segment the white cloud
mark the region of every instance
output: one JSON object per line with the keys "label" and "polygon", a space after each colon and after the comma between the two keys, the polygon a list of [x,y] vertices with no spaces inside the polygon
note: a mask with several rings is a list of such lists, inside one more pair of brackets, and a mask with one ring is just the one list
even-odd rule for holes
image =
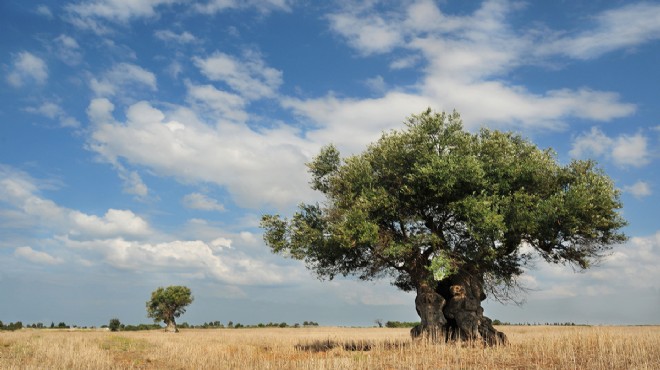
{"label": "white cloud", "polygon": [[129,93],[129,89],[142,88],[147,88],[152,91],[157,91],[157,85],[156,76],[151,72],[139,66],[128,63],[120,63],[115,65],[109,70],[104,73],[100,79],[94,78],[90,79],[90,87],[96,95],[100,97],[105,96],[112,96],[121,93]]}
{"label": "white cloud", "polygon": [[15,87],[21,87],[27,83],[32,82],[39,84],[44,84],[48,78],[48,69],[44,60],[27,51],[23,51],[14,56],[12,66],[6,78],[8,83]]}
{"label": "white cloud", "polygon": [[4,202],[8,207],[31,219],[34,225],[41,228],[47,228],[57,233],[63,233],[73,236],[78,239],[89,239],[113,237],[145,238],[153,233],[147,221],[128,210],[109,209],[102,217],[59,206],[54,202],[39,195],[39,190],[35,183],[36,181],[26,174],[6,166],[0,166],[0,202]]}
{"label": "white cloud", "polygon": [[323,98],[306,100],[288,98],[282,101],[283,106],[291,109],[297,114],[320,124],[318,128],[308,131],[305,137],[313,142],[325,144],[331,142],[339,146],[344,155],[351,153],[356,153],[363,150],[365,145],[378,139],[383,131],[400,127],[401,122],[413,112],[420,112],[433,105],[437,102],[421,95],[391,92],[380,98],[368,99],[341,99],[330,95]]}
{"label": "white cloud", "polygon": [[647,147],[647,138],[639,133],[634,135],[623,135],[616,138],[612,155],[614,163],[622,167],[627,166],[640,167],[649,163],[649,155]]}
{"label": "white cloud", "polygon": [[648,42],[660,39],[660,4],[642,2],[630,4],[603,12],[594,16],[596,26],[592,29],[581,32],[573,36],[561,37],[547,44],[540,46],[538,52],[542,54],[560,54],[579,59],[592,59],[612,51],[624,48],[630,48]]}
{"label": "white cloud", "polygon": [[78,42],[73,38],[67,35],[62,34],[53,40],[53,45],[54,51],[57,57],[63,62],[71,66],[74,66],[80,64],[82,60],[82,54]]}
{"label": "white cloud", "polygon": [[123,159],[132,164],[143,166],[158,175],[173,177],[187,183],[212,183],[226,188],[241,206],[258,207],[266,203],[279,206],[287,206],[311,193],[308,187],[304,164],[318,147],[301,138],[297,130],[287,126],[282,126],[256,131],[244,124],[221,121],[213,126],[201,122],[195,113],[185,108],[177,108],[166,114],[143,101],[130,106],[126,113],[126,122],[116,122],[109,118],[110,102],[104,99],[95,99],[88,109],[93,126],[88,147],[110,163],[117,163]]}
{"label": "white cloud", "polygon": [[554,264],[550,264],[540,261],[535,268],[527,272],[521,282],[527,287],[531,289],[531,298],[538,299],[555,299],[563,297],[598,296],[619,292],[623,289],[657,289],[660,278],[660,271],[657,267],[660,262],[660,230],[651,236],[634,236],[625,244],[613,246],[611,254],[605,257],[600,263],[581,273],[575,273],[570,267]]}
{"label": "white cloud", "polygon": [[146,220],[129,210],[109,209],[105,214],[98,216],[63,207],[50,200],[40,196],[37,181],[25,173],[0,164],[0,216],[4,222],[9,215],[4,211],[11,210],[21,215],[21,220],[29,218],[30,244],[48,245],[48,253],[25,246],[14,249],[14,256],[41,264],[61,264],[67,262],[59,256],[74,254],[69,260],[89,268],[104,264],[131,271],[176,274],[189,277],[208,278],[234,285],[263,285],[287,283],[303,280],[307,275],[305,270],[275,263],[278,259],[269,254],[263,255],[263,245],[249,231],[231,234],[210,226],[205,220],[191,223],[198,225],[189,230],[198,238],[191,240],[184,240],[153,229]]}
{"label": "white cloud", "polygon": [[420,62],[421,58],[419,55],[411,55],[395,59],[391,64],[390,62],[390,69],[397,70],[411,68],[415,66]]}
{"label": "white cloud", "polygon": [[82,29],[86,29],[101,34],[111,32],[106,23],[111,22],[124,23],[137,18],[151,18],[157,16],[156,9],[161,6],[182,2],[179,0],[93,0],[68,4],[64,8],[67,13],[67,20],[74,25]]}
{"label": "white cloud", "polygon": [[266,13],[274,10],[289,11],[293,0],[208,0],[201,4],[195,4],[194,7],[198,12],[206,14],[212,14],[230,9],[247,8],[254,8],[262,13]]}
{"label": "white cloud", "polygon": [[572,145],[572,148],[569,153],[573,157],[579,158],[592,155],[595,156],[602,156],[609,152],[613,144],[613,140],[606,135],[598,127],[592,127],[588,133],[584,133],[575,138]]}
{"label": "white cloud", "polygon": [[610,159],[618,166],[623,167],[630,166],[637,167],[641,167],[649,163],[649,153],[647,147],[647,138],[640,133],[633,135],[621,135],[615,138],[611,138],[604,133],[597,127],[593,127],[590,131],[577,136],[573,141],[572,148],[569,153],[572,157],[581,158],[592,156]]}
{"label": "white cloud", "polygon": [[231,248],[232,241],[231,240],[226,238],[220,237],[221,238],[217,238],[212,241],[211,241],[210,245],[216,248],[222,249],[225,248]]}
{"label": "white cloud", "polygon": [[157,30],[154,34],[156,38],[166,42],[170,41],[182,44],[196,42],[197,38],[189,32],[185,31],[180,34],[174,32],[169,30]]}
{"label": "white cloud", "polygon": [[212,245],[199,240],[185,241],[177,240],[159,243],[149,243],[126,240],[119,238],[99,240],[81,241],[74,240],[64,237],[58,237],[59,242],[74,250],[84,250],[99,254],[103,261],[117,268],[128,270],[146,272],[158,272],[165,271],[169,274],[185,274],[189,277],[191,272],[201,278],[212,278],[226,283],[239,285],[266,284],[275,284],[300,279],[286,273],[290,272],[285,268],[252,258],[235,249],[226,248],[227,240],[215,240]]}
{"label": "white cloud", "polygon": [[[538,63],[532,55],[541,42],[534,32],[516,34],[508,24],[508,15],[519,8],[520,4],[503,1],[485,1],[473,14],[461,15],[444,14],[434,1],[417,1],[388,12],[381,12],[374,3],[348,2],[348,6],[328,17],[332,30],[343,37],[360,55],[387,54],[394,58],[389,68],[398,69],[424,63],[423,75],[417,82],[404,89],[394,87],[377,99],[336,98],[332,93],[320,98],[304,99],[285,99],[284,104],[319,127],[318,136],[332,133],[325,141],[365,145],[384,129],[395,127],[409,115],[431,107],[437,110],[459,110],[467,128],[474,129],[485,125],[495,128],[534,128],[546,130],[564,130],[567,126],[565,121],[572,117],[605,122],[635,113],[636,105],[623,102],[618,94],[586,88],[574,89],[559,89],[542,92],[530,92],[526,87],[505,82],[506,75],[517,67]],[[355,132],[368,121],[376,131]],[[310,132],[307,137],[315,137],[318,132]],[[355,139],[360,133],[365,140]],[[390,116],[384,116],[383,111],[389,112]]]}
{"label": "white cloud", "polygon": [[273,11],[289,11],[293,0],[209,0],[192,4],[185,0],[91,0],[68,4],[64,8],[67,14],[65,19],[78,28],[89,30],[98,34],[106,34],[111,32],[111,23],[125,24],[133,20],[143,18],[153,18],[159,16],[159,10],[169,5],[182,5],[189,6],[197,12],[211,15],[229,9],[254,9],[261,13],[267,13]]}
{"label": "white cloud", "polygon": [[53,15],[49,7],[45,5],[39,5],[35,10],[37,14],[38,14],[47,18],[53,19]]}
{"label": "white cloud", "polygon": [[647,182],[642,181],[638,181],[632,185],[624,186],[623,190],[631,194],[637,198],[642,198],[648,196],[652,194],[651,187]]}
{"label": "white cloud", "polygon": [[71,226],[70,235],[75,236],[81,235],[87,238],[106,238],[120,235],[133,238],[138,238],[145,237],[153,233],[146,221],[129,210],[123,210],[109,209],[103,217],[87,214],[77,211],[69,211],[69,217],[71,220]]}
{"label": "white cloud", "polygon": [[357,14],[345,13],[336,13],[328,16],[332,29],[339,33],[346,38],[350,45],[357,49],[361,53],[367,55],[375,53],[382,53],[390,51],[394,48],[404,43],[404,35],[400,27],[400,22],[396,19],[390,20],[386,20],[377,15],[373,15],[365,17]]}
{"label": "white cloud", "polygon": [[35,263],[39,264],[54,265],[63,263],[63,260],[60,258],[54,257],[49,254],[45,252],[35,250],[28,246],[23,246],[15,249],[14,254],[15,256],[23,258]]}
{"label": "white cloud", "polygon": [[184,196],[182,201],[183,205],[187,208],[208,211],[224,211],[225,209],[223,205],[219,203],[214,199],[210,198],[204,194],[198,193],[192,193]]}
{"label": "white cloud", "polygon": [[384,79],[381,75],[379,75],[372,78],[365,80],[365,85],[371,90],[376,93],[383,93],[387,91],[387,84]]}
{"label": "white cloud", "polygon": [[129,171],[120,166],[116,166],[120,177],[124,182],[124,186],[123,191],[126,193],[135,195],[139,199],[144,199],[149,195],[149,190],[146,184],[145,184],[137,171]]}
{"label": "white cloud", "polygon": [[112,117],[112,113],[114,109],[114,105],[106,98],[96,98],[91,101],[86,111],[88,116],[91,121],[98,124],[111,123],[113,122],[114,118]]}
{"label": "white cloud", "polygon": [[69,116],[59,105],[53,102],[45,102],[40,105],[36,107],[27,107],[25,110],[30,113],[37,114],[41,115],[54,120],[58,120],[61,127],[76,128],[80,127],[80,122],[73,117]]}
{"label": "white cloud", "polygon": [[196,85],[186,80],[188,92],[187,100],[192,106],[196,107],[198,111],[207,112],[214,118],[228,119],[235,122],[243,122],[247,121],[248,115],[245,110],[246,100],[241,96],[228,92],[219,90],[211,85]]}
{"label": "white cloud", "polygon": [[259,54],[252,52],[248,52],[243,59],[238,59],[230,55],[220,52],[216,52],[207,58],[194,57],[193,60],[195,64],[206,77],[213,81],[223,82],[246,99],[252,100],[274,96],[276,91],[282,83],[282,72],[267,66],[264,62]]}

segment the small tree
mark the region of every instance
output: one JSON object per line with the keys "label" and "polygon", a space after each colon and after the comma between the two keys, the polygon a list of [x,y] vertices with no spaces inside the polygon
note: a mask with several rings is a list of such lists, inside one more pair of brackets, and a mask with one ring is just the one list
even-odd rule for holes
{"label": "small tree", "polygon": [[113,332],[115,332],[119,330],[121,326],[120,320],[117,318],[112,318],[109,322],[108,328]]}
{"label": "small tree", "polygon": [[186,306],[192,303],[194,298],[191,294],[191,290],[187,287],[183,286],[170,286],[166,288],[160,287],[151,294],[151,299],[146,302],[148,317],[153,318],[156,323],[163,321],[166,325],[166,331],[173,332],[178,332],[176,325],[175,319],[181,316],[186,310]]}
{"label": "small tree", "polygon": [[484,129],[475,134],[464,131],[458,114],[436,114],[430,110],[409,119],[404,130],[387,133],[360,154],[342,159],[334,146],[326,146],[308,166],[312,176],[311,186],[325,195],[323,204],[303,204],[290,220],[274,215],[263,215],[264,240],[273,251],[303,261],[321,278],[331,279],[338,275],[354,275],[365,281],[391,275],[394,285],[405,291],[416,291],[415,304],[422,323],[410,332],[416,338],[482,340],[489,344],[505,343],[506,339],[483,314],[481,303],[487,292],[502,300],[507,300],[532,253],[551,263],[571,264],[579,269],[586,269],[626,237],[619,231],[626,223],[617,211],[622,206],[614,183],[591,161],[575,161],[561,166],[552,150],[542,150],[518,135]]}

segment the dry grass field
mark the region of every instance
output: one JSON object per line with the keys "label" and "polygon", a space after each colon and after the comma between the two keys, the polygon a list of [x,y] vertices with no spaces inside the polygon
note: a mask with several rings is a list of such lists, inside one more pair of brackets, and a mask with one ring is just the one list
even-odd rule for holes
{"label": "dry grass field", "polygon": [[45,330],[24,330],[0,333],[0,369],[7,369],[303,369],[660,369],[660,327],[537,327],[516,326],[503,328],[512,343],[507,347],[491,348],[467,344],[433,345],[411,342],[407,329],[334,328],[330,327],[310,328],[229,329],[185,330],[176,335],[158,331],[126,332]]}

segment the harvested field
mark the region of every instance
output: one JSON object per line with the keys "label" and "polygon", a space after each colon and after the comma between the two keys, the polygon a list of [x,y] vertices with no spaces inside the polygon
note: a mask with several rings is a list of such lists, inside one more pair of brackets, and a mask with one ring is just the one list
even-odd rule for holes
{"label": "harvested field", "polygon": [[23,329],[17,332],[0,332],[0,369],[126,369],[130,368],[151,369],[405,369],[660,369],[660,327],[594,327],[514,326],[501,328],[509,337],[511,344],[505,347],[486,348],[469,343],[441,345],[411,342],[407,329],[369,328],[342,328],[328,327],[306,328],[229,329],[183,330],[178,334],[170,334],[160,331],[127,332],[44,330]]}

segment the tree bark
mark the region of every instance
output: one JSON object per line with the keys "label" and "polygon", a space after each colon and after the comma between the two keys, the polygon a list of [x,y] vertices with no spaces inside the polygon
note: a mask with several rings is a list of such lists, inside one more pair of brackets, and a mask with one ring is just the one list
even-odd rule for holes
{"label": "tree bark", "polygon": [[166,320],[166,326],[165,331],[167,332],[178,333],[179,331],[176,325],[175,320],[173,317],[172,319],[168,320]]}
{"label": "tree bark", "polygon": [[459,273],[439,282],[436,289],[437,293],[447,301],[443,311],[447,324],[445,328],[445,340],[481,341],[488,345],[500,345],[508,342],[505,334],[496,330],[492,324],[492,320],[483,315],[483,309],[480,304],[486,297],[483,287],[483,281],[481,276],[476,276],[463,272]]}
{"label": "tree bark", "polygon": [[483,288],[483,282],[481,277],[476,277],[466,273],[459,273],[444,280],[440,281],[434,289],[427,283],[422,283],[417,289],[417,295],[415,301],[417,312],[421,319],[421,323],[410,330],[413,339],[425,338],[434,342],[445,341],[480,341],[487,345],[500,345],[507,344],[507,339],[505,334],[496,330],[489,318],[483,315],[483,309],[480,304],[486,297]]}
{"label": "tree bark", "polygon": [[435,342],[444,339],[444,329],[447,322],[443,313],[443,307],[445,304],[445,299],[432,288],[429,284],[424,282],[418,287],[415,302],[417,312],[421,319],[421,323],[411,330],[411,336],[415,339],[419,339],[424,338]]}

